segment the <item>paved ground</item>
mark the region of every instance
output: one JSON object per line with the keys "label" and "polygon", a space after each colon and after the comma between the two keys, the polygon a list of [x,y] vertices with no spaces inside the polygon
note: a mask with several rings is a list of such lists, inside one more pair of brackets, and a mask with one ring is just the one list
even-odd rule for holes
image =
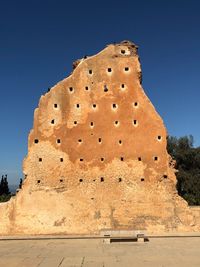
{"label": "paved ground", "polygon": [[177,266],[186,267],[200,267],[200,237],[185,237],[187,238],[180,237],[178,238],[154,238],[150,239],[150,242],[140,243],[120,243],[104,244],[102,240],[98,239],[89,240],[85,239],[72,240],[74,239],[54,240],[0,240],[0,267],[67,267],[71,266],[76,267],[134,267],[134,266],[141,267],[179,267]]}

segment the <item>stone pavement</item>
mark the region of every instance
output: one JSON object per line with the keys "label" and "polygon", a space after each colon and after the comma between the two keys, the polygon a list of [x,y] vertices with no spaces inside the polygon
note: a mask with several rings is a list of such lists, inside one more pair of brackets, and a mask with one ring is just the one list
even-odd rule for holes
{"label": "stone pavement", "polygon": [[102,239],[61,239],[39,240],[0,240],[0,267],[73,267],[135,267],[133,266],[142,267],[169,267],[200,267],[200,237],[173,237],[169,238],[150,238],[150,242],[140,243],[118,243],[104,244]]}

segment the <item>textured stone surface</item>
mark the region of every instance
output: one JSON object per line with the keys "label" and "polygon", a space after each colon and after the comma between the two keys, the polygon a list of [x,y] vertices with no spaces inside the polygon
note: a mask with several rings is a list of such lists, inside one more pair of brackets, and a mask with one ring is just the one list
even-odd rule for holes
{"label": "textured stone surface", "polygon": [[28,145],[28,154],[24,161],[23,169],[26,178],[19,193],[7,203],[0,205],[0,234],[98,234],[101,229],[145,229],[151,232],[180,231],[198,231],[199,227],[195,213],[188,206],[186,202],[178,196],[175,188],[176,179],[172,162],[166,150],[166,130],[162,120],[141,87],[141,70],[136,46],[130,42],[123,43],[108,46],[97,55],[79,60],[74,65],[74,69],[71,75],[57,84],[47,93],[40,98],[39,105],[34,114],[34,124],[29,136]]}

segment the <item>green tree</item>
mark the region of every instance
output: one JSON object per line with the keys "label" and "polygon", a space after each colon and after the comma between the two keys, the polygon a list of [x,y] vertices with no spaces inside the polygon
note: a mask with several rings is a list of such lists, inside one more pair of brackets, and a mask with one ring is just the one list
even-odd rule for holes
{"label": "green tree", "polygon": [[22,187],[22,185],[23,181],[22,178],[20,178],[19,189],[23,188]]}
{"label": "green tree", "polygon": [[178,138],[171,136],[168,137],[167,147],[168,151],[172,158],[176,160],[176,168],[178,169],[177,178],[177,188],[179,195],[183,197],[190,205],[200,205],[200,147],[194,148],[193,143],[193,138],[190,134],[190,136],[186,136]]}
{"label": "green tree", "polygon": [[9,200],[11,196],[9,189],[7,178],[7,175],[4,176],[4,174],[1,179],[0,186],[0,202],[4,202]]}

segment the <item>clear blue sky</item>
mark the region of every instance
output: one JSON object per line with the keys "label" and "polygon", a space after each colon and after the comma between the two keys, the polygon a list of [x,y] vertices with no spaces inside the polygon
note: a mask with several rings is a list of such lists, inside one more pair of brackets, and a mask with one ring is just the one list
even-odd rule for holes
{"label": "clear blue sky", "polygon": [[125,39],[131,40],[139,46],[139,52],[141,60],[143,75],[143,86],[147,94],[164,120],[166,126],[170,135],[181,136],[190,134],[194,135],[195,147],[200,145],[200,40],[200,0],[158,0],[94,1],[50,1],[19,1],[2,0],[0,4],[0,119],[0,175],[8,173],[9,184],[17,183],[22,174],[22,161],[27,152],[27,137],[32,126],[34,109],[37,107],[40,96],[50,87],[68,75],[71,71],[73,61],[86,55],[93,55],[102,49],[109,43],[121,41]]}

